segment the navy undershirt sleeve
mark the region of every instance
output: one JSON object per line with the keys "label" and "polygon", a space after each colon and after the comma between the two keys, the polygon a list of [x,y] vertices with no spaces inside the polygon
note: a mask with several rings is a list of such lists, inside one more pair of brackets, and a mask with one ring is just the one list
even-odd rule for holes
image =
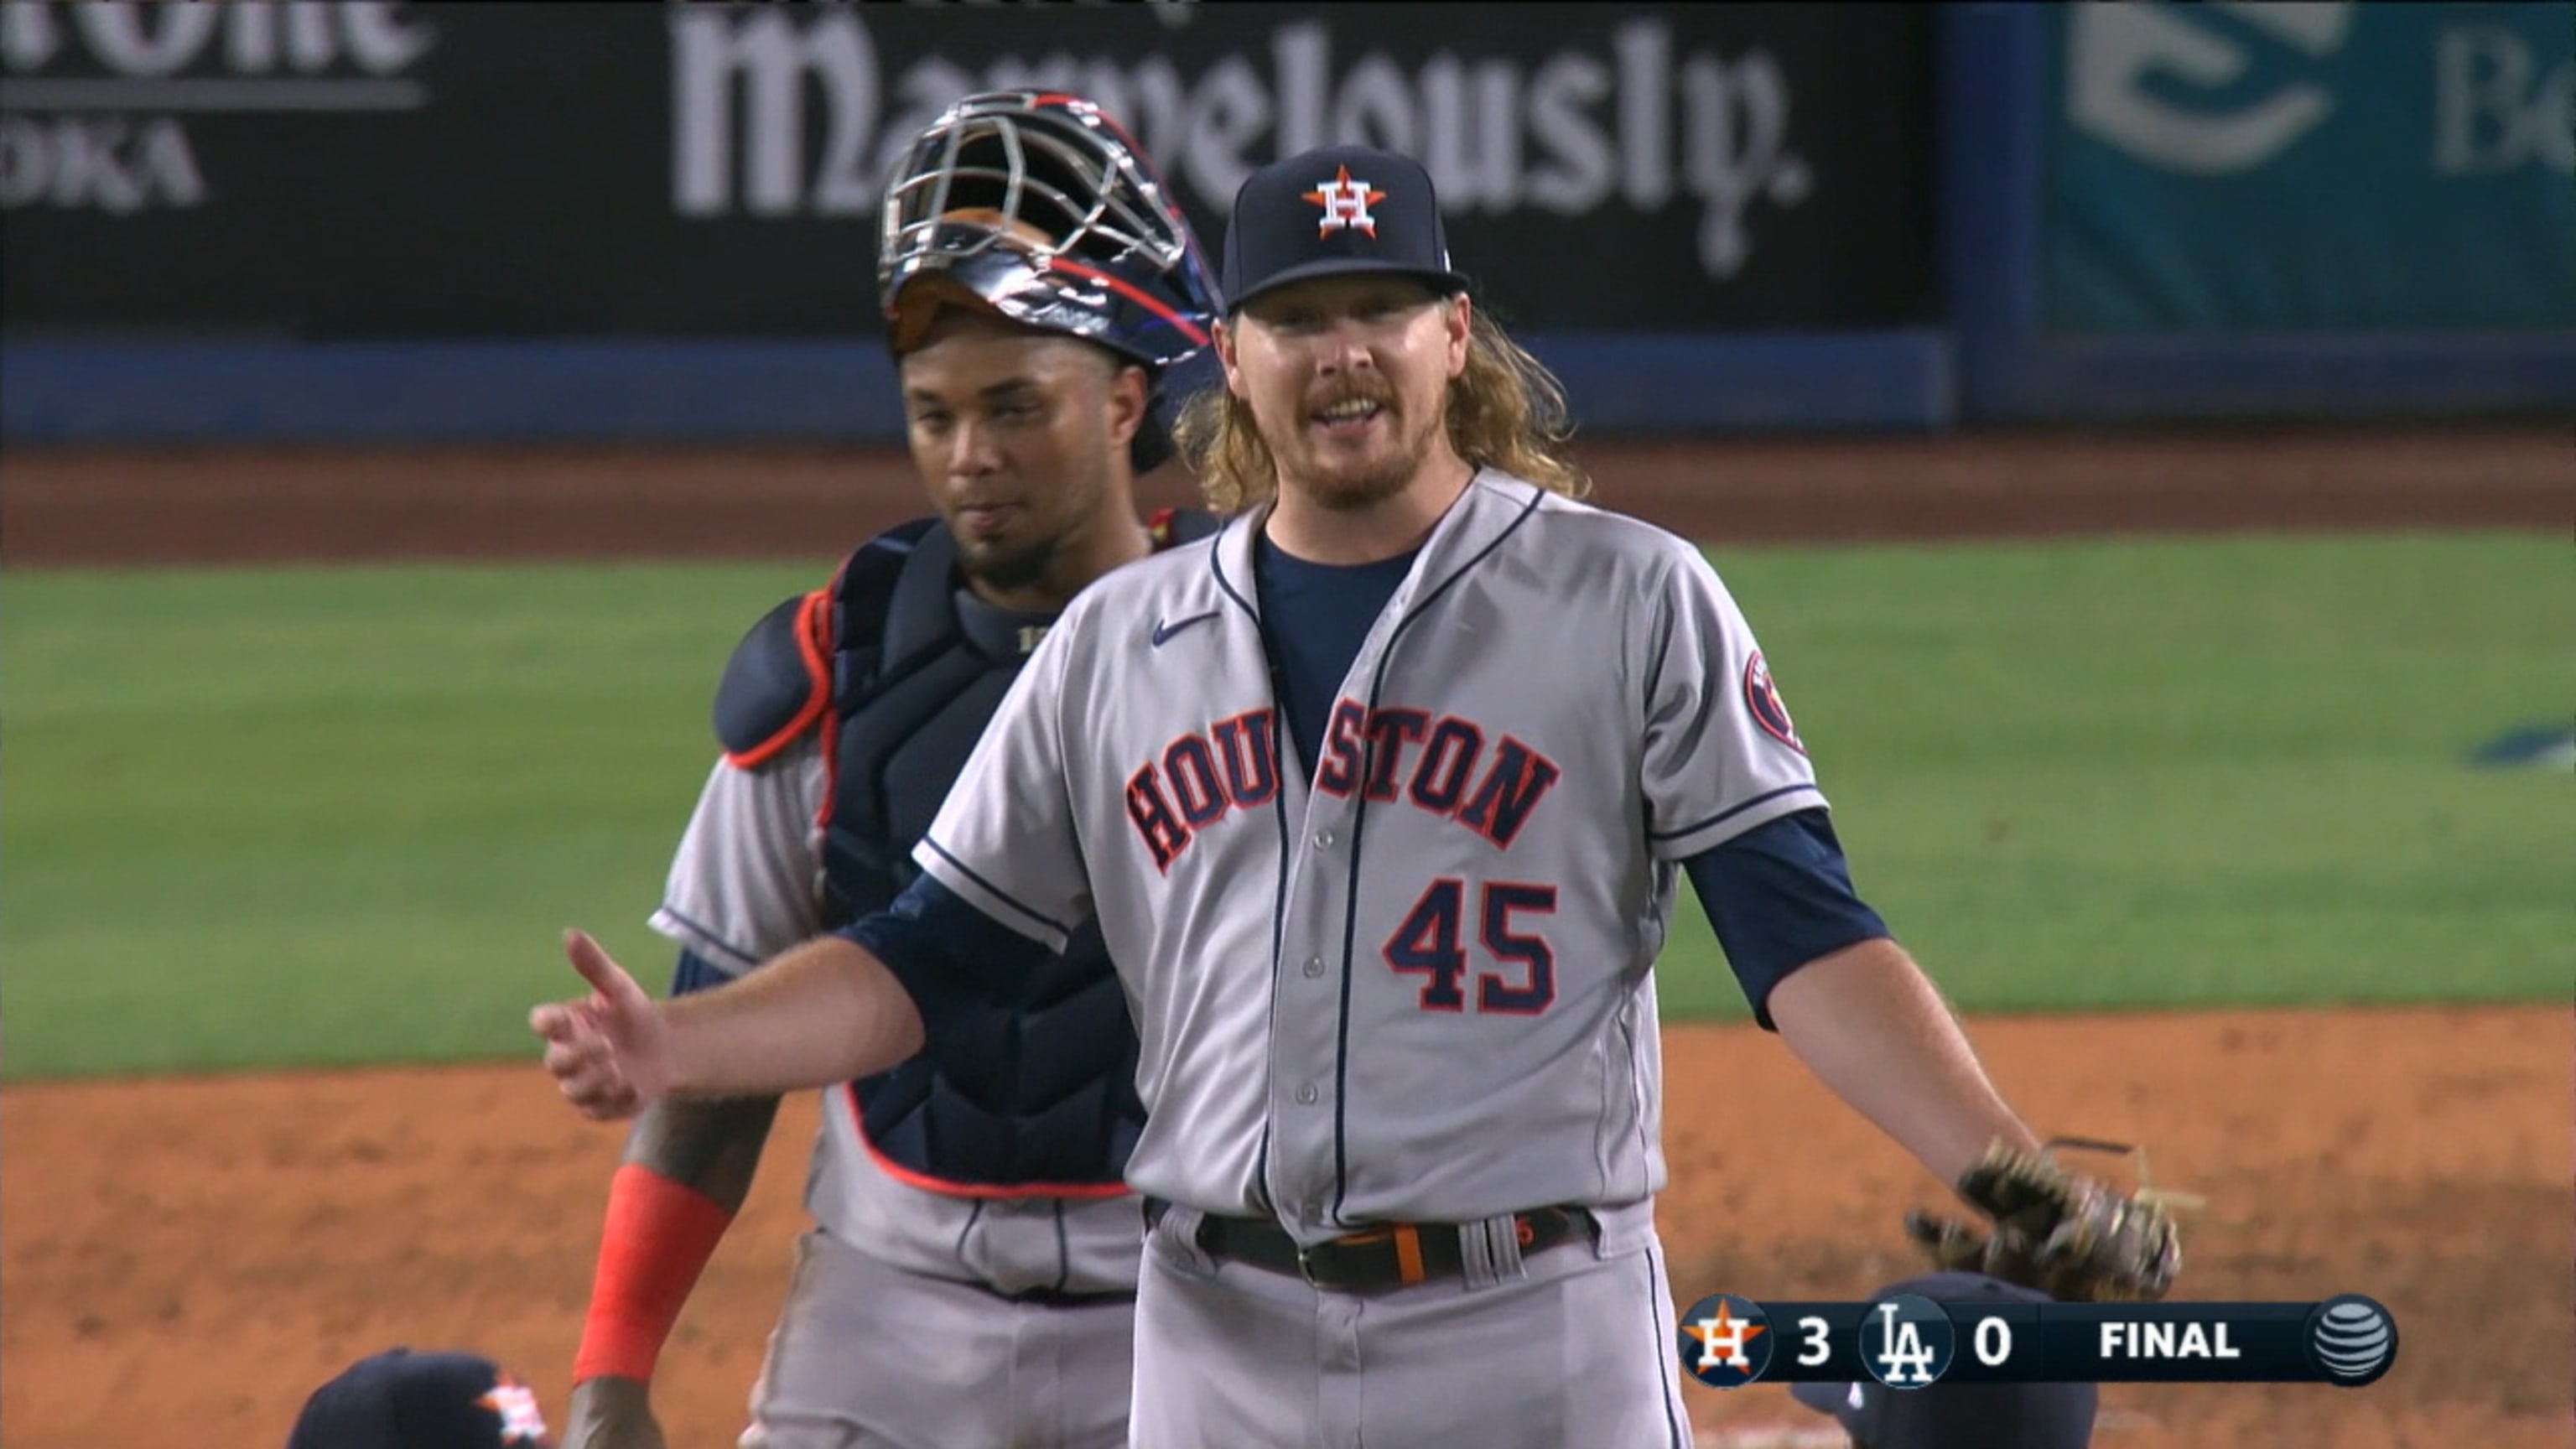
{"label": "navy undershirt sleeve", "polygon": [[928,1035],[937,1035],[961,1004],[1016,993],[996,991],[991,983],[1013,984],[1050,958],[1047,946],[1006,927],[926,873],[917,877],[885,910],[866,916],[836,933],[863,946],[887,966],[914,1001]]}
{"label": "navy undershirt sleeve", "polygon": [[1882,919],[1858,898],[1826,808],[1812,807],[1770,821],[1685,861],[1684,867],[1760,1027],[1776,1031],[1766,1003],[1779,982],[1813,960],[1860,942],[1891,934]]}
{"label": "navy undershirt sleeve", "polygon": [[1255,540],[1255,577],[1265,645],[1271,658],[1274,690],[1308,776],[1316,770],[1333,701],[1371,627],[1411,568],[1413,552],[1380,562],[1351,566],[1322,565],[1299,559],[1278,549],[1264,534]]}
{"label": "navy undershirt sleeve", "polygon": [[712,989],[726,985],[735,978],[693,950],[682,948],[675,964],[670,995],[674,997]]}

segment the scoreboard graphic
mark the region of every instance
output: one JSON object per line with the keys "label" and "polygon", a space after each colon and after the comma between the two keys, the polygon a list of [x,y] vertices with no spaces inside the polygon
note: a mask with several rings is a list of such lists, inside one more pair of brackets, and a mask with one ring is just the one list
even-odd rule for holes
{"label": "scoreboard graphic", "polygon": [[2154,1304],[1936,1300],[1898,1292],[1867,1302],[1764,1302],[1719,1292],[1699,1299],[1680,1318],[1677,1348],[1682,1366],[1703,1384],[1724,1389],[1756,1382],[1877,1382],[1892,1390],[1922,1389],[1940,1383],[2321,1383],[2356,1389],[2378,1380],[2395,1362],[2399,1338],[2393,1314],[2373,1298],[2349,1293],[2318,1302],[2166,1302]]}

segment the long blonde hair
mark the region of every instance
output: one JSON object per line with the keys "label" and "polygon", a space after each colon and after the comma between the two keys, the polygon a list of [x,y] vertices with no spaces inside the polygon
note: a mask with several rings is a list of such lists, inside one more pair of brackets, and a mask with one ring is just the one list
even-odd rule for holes
{"label": "long blonde hair", "polygon": [[[1569,498],[1587,495],[1591,481],[1564,451],[1574,430],[1560,382],[1483,311],[1473,309],[1465,368],[1447,387],[1446,430],[1452,449],[1471,466],[1502,471]],[[1278,486],[1276,461],[1259,434],[1250,405],[1221,384],[1190,399],[1175,428],[1176,443],[1213,510],[1230,515],[1271,498]]]}

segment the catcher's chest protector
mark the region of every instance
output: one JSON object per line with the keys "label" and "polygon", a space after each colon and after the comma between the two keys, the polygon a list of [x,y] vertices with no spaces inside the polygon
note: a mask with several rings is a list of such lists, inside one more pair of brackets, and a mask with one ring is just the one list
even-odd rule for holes
{"label": "catcher's chest protector", "polygon": [[[955,549],[944,527],[910,525],[859,550],[844,568],[830,598],[832,708],[824,723],[830,782],[823,848],[831,925],[883,908],[919,873],[909,854],[929,826],[1037,638],[1036,631],[961,618],[956,600]],[[852,1086],[867,1141],[882,1161],[928,1186],[1042,1189],[1062,1195],[1115,1195],[1145,1115],[1134,1089],[1137,1045],[1124,998],[1096,925],[1086,924],[1067,947],[1009,990],[1000,985],[952,1032],[945,1032],[910,1063]],[[1157,520],[1157,543],[1213,530],[1213,524],[1185,515]]]}

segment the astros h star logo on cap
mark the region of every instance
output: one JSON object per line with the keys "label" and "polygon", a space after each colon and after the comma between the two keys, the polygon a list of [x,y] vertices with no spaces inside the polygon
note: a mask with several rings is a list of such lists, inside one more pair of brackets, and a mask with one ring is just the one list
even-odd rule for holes
{"label": "astros h star logo on cap", "polygon": [[497,1375],[493,1389],[475,1401],[477,1405],[492,1411],[499,1420],[502,1443],[506,1445],[524,1444],[544,1449],[548,1432],[535,1395],[529,1388],[504,1373]]}
{"label": "astros h star logo on cap", "polygon": [[1355,229],[1374,239],[1376,235],[1374,217],[1368,207],[1386,197],[1385,191],[1372,189],[1367,180],[1351,178],[1347,165],[1341,165],[1334,179],[1317,183],[1317,190],[1301,194],[1303,199],[1317,204],[1324,210],[1317,227],[1319,238],[1344,228]]}

